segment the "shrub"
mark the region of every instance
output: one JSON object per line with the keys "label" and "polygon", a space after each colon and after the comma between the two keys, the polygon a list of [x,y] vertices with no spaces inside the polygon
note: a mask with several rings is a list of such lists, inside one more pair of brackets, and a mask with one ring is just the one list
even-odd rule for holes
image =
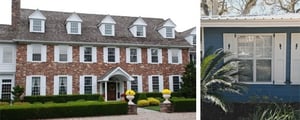
{"label": "shrub", "polygon": [[258,106],[257,110],[251,115],[250,116],[251,119],[256,120],[292,120],[296,119],[295,111],[293,109],[290,105],[285,104],[281,105],[275,104],[274,105],[270,105],[266,107],[264,107]]}
{"label": "shrub", "polygon": [[9,105],[9,103],[7,102],[0,102],[0,106],[3,105]]}
{"label": "shrub", "polygon": [[173,108],[175,113],[176,112],[196,112],[196,99],[194,98],[191,98],[187,99],[174,99],[170,100],[172,101]]}
{"label": "shrub", "polygon": [[138,107],[142,107],[149,106],[149,101],[145,100],[138,100],[137,105]]}
{"label": "shrub", "polygon": [[147,96],[146,93],[140,93],[138,99],[139,100],[147,100]]}
{"label": "shrub", "polygon": [[89,95],[62,95],[46,96],[25,96],[24,99],[25,102],[31,102],[29,103],[39,102],[43,103],[50,102],[50,101],[56,103],[65,103],[69,101],[76,101],[81,99],[84,100],[91,100],[98,101],[96,100],[104,101],[102,96],[98,94],[93,94]]}
{"label": "shrub", "polygon": [[160,104],[160,101],[159,100],[152,97],[146,99],[148,100],[150,106],[156,106]]}

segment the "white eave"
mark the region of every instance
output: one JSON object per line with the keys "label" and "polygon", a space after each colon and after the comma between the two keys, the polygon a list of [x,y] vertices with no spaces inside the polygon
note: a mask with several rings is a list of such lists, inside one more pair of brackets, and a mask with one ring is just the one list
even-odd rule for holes
{"label": "white eave", "polygon": [[31,14],[28,18],[31,19],[39,19],[46,20],[46,17],[37,9],[36,11]]}
{"label": "white eave", "polygon": [[109,15],[107,15],[101,22],[101,24],[105,23],[112,24],[116,24],[115,20]]}
{"label": "white eave", "polygon": [[136,19],[131,26],[128,27],[130,28],[137,25],[147,26],[147,23],[141,18],[143,17],[140,17]]}
{"label": "white eave", "polygon": [[75,13],[71,14],[66,20],[67,21],[78,22],[82,22],[82,19]]}
{"label": "white eave", "polygon": [[285,15],[267,16],[240,16],[236,17],[228,16],[222,16],[206,17],[202,17],[201,20],[201,27],[300,27],[300,14],[289,14]]}

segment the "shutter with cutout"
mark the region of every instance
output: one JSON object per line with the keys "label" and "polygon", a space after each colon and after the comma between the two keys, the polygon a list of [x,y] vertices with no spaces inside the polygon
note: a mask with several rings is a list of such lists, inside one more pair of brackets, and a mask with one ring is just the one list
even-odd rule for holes
{"label": "shutter with cutout", "polygon": [[294,85],[299,85],[300,83],[300,73],[299,75],[300,67],[300,47],[299,49],[300,45],[300,33],[292,33],[291,42],[291,72],[290,70],[291,74],[291,84]]}
{"label": "shutter with cutout", "polygon": [[274,67],[274,77],[274,84],[278,84],[280,85],[285,84],[286,78],[286,33],[276,33],[275,36],[275,42],[273,47],[274,49]]}

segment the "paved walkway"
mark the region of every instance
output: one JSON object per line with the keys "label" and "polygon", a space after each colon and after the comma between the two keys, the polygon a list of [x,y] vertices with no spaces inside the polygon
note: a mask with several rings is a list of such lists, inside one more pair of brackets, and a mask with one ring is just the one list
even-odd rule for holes
{"label": "paved walkway", "polygon": [[[151,110],[144,109],[142,108],[138,108],[137,110],[138,114],[136,115],[126,115],[110,116],[92,117],[70,118],[56,119],[55,120],[196,120],[196,112],[175,113],[163,113]],[[53,120],[55,119],[51,119]]]}

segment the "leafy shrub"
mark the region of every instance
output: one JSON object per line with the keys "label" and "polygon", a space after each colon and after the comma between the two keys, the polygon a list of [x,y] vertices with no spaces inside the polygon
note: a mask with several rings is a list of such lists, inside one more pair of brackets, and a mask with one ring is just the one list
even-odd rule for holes
{"label": "leafy shrub", "polygon": [[290,105],[282,104],[284,105],[273,104],[275,105],[270,105],[266,107],[258,106],[257,110],[249,117],[253,120],[292,120],[296,119],[295,112],[291,106]]}
{"label": "leafy shrub", "polygon": [[57,103],[65,103],[69,101],[76,101],[81,99],[84,100],[95,100],[95,101],[99,100],[100,101],[104,101],[103,97],[101,95],[97,94],[94,94],[90,95],[62,95],[46,96],[25,96],[24,99],[25,102],[31,102],[29,103],[39,102],[44,103],[52,101],[52,102]]}
{"label": "leafy shrub", "polygon": [[139,100],[147,100],[147,96],[146,93],[140,93],[138,99]]}
{"label": "leafy shrub", "polygon": [[145,100],[138,100],[137,105],[138,107],[142,107],[149,106],[149,101]]}
{"label": "leafy shrub", "polygon": [[190,98],[188,99],[171,99],[174,111],[175,112],[196,112],[196,99],[194,98]]}
{"label": "leafy shrub", "polygon": [[150,106],[156,106],[160,104],[160,101],[159,100],[152,97],[148,98],[147,97],[147,101],[148,101]]}

